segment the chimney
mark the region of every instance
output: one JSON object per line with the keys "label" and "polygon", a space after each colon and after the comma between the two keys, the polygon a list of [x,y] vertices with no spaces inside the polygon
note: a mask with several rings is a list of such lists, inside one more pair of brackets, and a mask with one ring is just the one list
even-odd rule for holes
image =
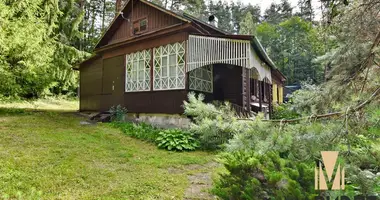
{"label": "chimney", "polygon": [[122,0],[116,0],[115,9],[117,15],[121,10],[122,8]]}
{"label": "chimney", "polygon": [[209,16],[208,20],[210,25],[212,25],[216,27],[218,27],[218,18],[214,15],[210,15],[212,16]]}

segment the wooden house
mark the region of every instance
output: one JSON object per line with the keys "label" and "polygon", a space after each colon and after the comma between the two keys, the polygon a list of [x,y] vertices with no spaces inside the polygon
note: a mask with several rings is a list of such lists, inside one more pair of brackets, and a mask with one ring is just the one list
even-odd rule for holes
{"label": "wooden house", "polygon": [[[223,101],[229,101],[239,112],[271,110],[273,103],[281,103],[283,99],[282,94],[285,78],[270,59],[255,36],[230,34],[208,23],[202,21],[184,13],[175,13],[145,0],[127,0],[119,9],[118,13],[96,46],[95,55],[80,64],[80,111],[106,111],[116,104],[127,108],[129,113],[152,113],[183,114],[183,102],[191,91],[204,93],[208,102],[216,100]],[[119,0],[117,5],[121,4]]]}

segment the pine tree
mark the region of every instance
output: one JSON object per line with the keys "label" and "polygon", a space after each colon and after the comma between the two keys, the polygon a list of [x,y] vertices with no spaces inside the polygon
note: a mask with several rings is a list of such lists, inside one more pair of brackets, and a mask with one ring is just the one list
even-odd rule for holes
{"label": "pine tree", "polygon": [[289,0],[281,0],[281,2],[280,4],[272,3],[269,8],[268,8],[265,10],[264,19],[266,22],[274,24],[277,24],[287,19],[291,18],[293,14],[292,13],[293,9],[288,1]]}
{"label": "pine tree", "polygon": [[184,10],[188,13],[198,18],[202,19],[206,19],[207,15],[207,7],[204,0],[186,0],[185,7],[186,8]]}
{"label": "pine tree", "polygon": [[305,20],[312,22],[314,19],[314,10],[312,6],[312,1],[310,0],[299,0],[298,4],[300,11],[301,12],[297,13],[297,16],[299,16]]}
{"label": "pine tree", "polygon": [[256,24],[254,22],[252,14],[249,12],[247,12],[247,13],[244,18],[244,19],[240,24],[240,29],[239,33],[242,34],[251,35],[255,34],[255,28]]}

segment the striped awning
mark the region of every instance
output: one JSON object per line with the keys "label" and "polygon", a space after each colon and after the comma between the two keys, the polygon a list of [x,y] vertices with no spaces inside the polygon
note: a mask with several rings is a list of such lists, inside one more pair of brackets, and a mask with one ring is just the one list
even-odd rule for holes
{"label": "striped awning", "polygon": [[271,80],[271,73],[270,67],[265,65],[259,58],[255,52],[251,44],[251,40],[244,40],[223,38],[203,36],[194,35],[190,35],[187,44],[187,64],[186,71],[188,72],[201,67],[213,64],[227,64],[239,66],[249,69],[256,68],[252,70],[257,71],[259,76],[259,80],[263,80],[265,78]]}

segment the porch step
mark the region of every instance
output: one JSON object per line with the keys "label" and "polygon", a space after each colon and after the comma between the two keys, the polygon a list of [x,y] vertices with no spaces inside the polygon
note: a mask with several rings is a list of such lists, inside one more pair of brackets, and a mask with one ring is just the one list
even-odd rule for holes
{"label": "porch step", "polygon": [[108,112],[98,112],[100,113],[95,113],[91,115],[90,114],[89,120],[99,122],[110,122],[111,120],[111,114]]}

